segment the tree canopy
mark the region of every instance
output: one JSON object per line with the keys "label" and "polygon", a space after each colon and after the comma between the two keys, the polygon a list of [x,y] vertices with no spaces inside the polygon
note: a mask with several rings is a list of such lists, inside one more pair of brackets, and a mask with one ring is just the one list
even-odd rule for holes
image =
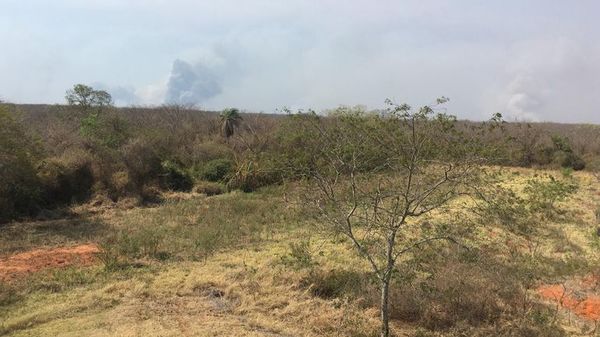
{"label": "tree canopy", "polygon": [[236,108],[228,108],[223,110],[221,114],[220,114],[222,126],[221,125],[223,134],[226,138],[230,138],[234,133],[236,127],[238,127],[242,119],[242,118],[239,114],[239,110]]}
{"label": "tree canopy", "polygon": [[72,89],[67,90],[65,97],[69,105],[79,106],[84,108],[108,106],[112,105],[112,97],[107,91],[101,90],[97,90],[89,86],[82,84],[75,84]]}

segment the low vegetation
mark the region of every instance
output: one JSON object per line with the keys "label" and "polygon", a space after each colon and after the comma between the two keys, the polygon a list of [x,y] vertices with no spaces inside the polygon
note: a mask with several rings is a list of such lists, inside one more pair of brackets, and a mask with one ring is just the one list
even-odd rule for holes
{"label": "low vegetation", "polygon": [[[296,114],[280,115],[245,114],[234,108],[224,110],[221,114],[199,111],[183,106],[166,106],[159,108],[114,108],[109,93],[83,85],[77,85],[66,93],[66,106],[19,106],[6,103],[0,104],[0,155],[3,184],[0,193],[0,222],[38,214],[43,209],[54,209],[95,199],[117,202],[121,199],[135,199],[139,205],[155,201],[159,191],[190,191],[196,184],[217,183],[225,190],[240,189],[248,192],[264,186],[281,183],[284,179],[306,168],[315,152],[310,148],[317,145],[298,127]],[[482,133],[480,124],[456,121],[456,129],[496,150],[492,164],[514,166],[597,170],[600,153],[596,126],[517,123],[503,123],[501,128]],[[333,124],[349,116],[375,116],[388,113],[384,111],[367,111],[360,107],[342,107],[327,113],[325,124]],[[374,162],[386,152],[371,148],[369,154]],[[389,131],[372,129],[372,133]]]}
{"label": "low vegetation", "polygon": [[[208,333],[247,335],[319,336],[324,335],[373,336],[379,334],[379,314],[380,289],[367,261],[356,254],[352,243],[316,224],[302,204],[305,187],[303,183],[264,189],[251,193],[234,192],[212,197],[198,195],[185,199],[168,195],[162,205],[150,208],[114,209],[92,214],[87,208],[74,208],[74,218],[9,224],[4,227],[0,239],[3,253],[13,254],[42,246],[66,246],[94,242],[99,246],[98,263],[92,266],[45,270],[2,285],[2,332],[11,335],[66,335],[73,333],[104,335],[141,333],[159,336],[186,333],[203,336]],[[492,205],[458,201],[450,211],[436,212],[424,221],[450,223],[468,213],[471,220],[486,223],[461,236],[461,245],[443,242],[421,246],[398,261],[390,287],[389,312],[392,334],[413,336],[568,336],[570,331],[590,332],[594,323],[578,319],[567,321],[567,313],[539,298],[535,291],[541,284],[556,284],[576,275],[589,275],[596,270],[592,240],[595,230],[594,206],[598,201],[595,189],[585,187],[591,176],[577,174],[572,178],[580,188],[578,197],[555,202],[556,214],[548,219],[545,211],[536,212],[522,225],[529,236],[518,233],[492,209],[486,209],[486,221],[470,211]],[[529,179],[538,179],[545,184],[552,184],[543,174],[557,175],[561,172],[538,172],[517,170],[502,172],[500,177],[521,200],[527,200],[526,187]]]}
{"label": "low vegetation", "polygon": [[[342,107],[321,116],[311,111],[278,116],[243,113],[233,107],[217,114],[180,107],[114,109],[109,93],[80,85],[67,92],[67,106],[30,106],[0,105],[0,257],[0,334],[15,336],[47,335],[252,336],[567,336],[596,333],[596,322],[573,308],[587,299],[570,296],[598,279],[598,181],[594,172],[597,154],[594,143],[585,147],[578,137],[593,126],[505,123],[498,114],[485,124],[460,121],[437,108],[448,99],[417,109],[391,102],[384,112]],[[63,255],[39,267],[29,269],[26,261],[59,253]],[[564,288],[560,299],[546,297],[541,290],[560,285]],[[76,257],[83,246],[87,255]]]}

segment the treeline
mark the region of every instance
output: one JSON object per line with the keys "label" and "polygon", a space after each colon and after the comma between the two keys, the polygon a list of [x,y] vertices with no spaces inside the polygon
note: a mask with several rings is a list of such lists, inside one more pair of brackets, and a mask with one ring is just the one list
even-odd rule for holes
{"label": "treeline", "polygon": [[[160,201],[161,192],[169,190],[217,194],[227,190],[238,189],[249,192],[262,186],[280,183],[287,176],[309,168],[317,151],[311,151],[311,137],[302,126],[306,121],[322,123],[323,127],[337,128],[336,120],[352,115],[356,121],[369,123],[369,119],[383,115],[384,111],[366,111],[359,107],[344,107],[317,115],[311,113],[295,114],[250,114],[231,109],[220,112],[208,112],[182,106],[164,106],[153,108],[114,108],[109,98],[88,87],[75,86],[68,105],[0,105],[0,222],[36,214],[41,210],[92,200],[96,202],[126,202],[134,205]],[[600,127],[593,125],[574,125],[543,123],[502,123],[499,129],[478,135],[474,131],[480,123],[460,122],[461,131],[480,138],[481,142],[497,149],[496,164],[514,166],[535,166],[574,169],[595,169],[600,161]],[[372,148],[372,156],[384,155],[385,151]]]}
{"label": "treeline", "polygon": [[166,106],[151,109],[141,108],[118,109],[111,106],[83,107],[76,105],[23,105],[1,104],[0,109],[0,223],[23,216],[33,216],[43,210],[92,200],[96,203],[125,202],[135,205],[150,202],[158,202],[162,191],[196,191],[200,193],[217,194],[230,189],[252,190],[260,186],[276,182],[274,177],[266,178],[257,174],[259,157],[267,150],[281,118],[266,115],[233,113],[241,118],[234,117],[228,122],[234,133],[226,137],[223,129],[226,122],[221,113],[200,111],[181,106]]}

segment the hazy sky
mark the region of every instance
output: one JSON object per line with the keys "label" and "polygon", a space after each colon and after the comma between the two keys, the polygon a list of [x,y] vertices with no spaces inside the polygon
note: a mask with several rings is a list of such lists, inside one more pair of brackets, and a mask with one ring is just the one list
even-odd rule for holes
{"label": "hazy sky", "polygon": [[449,111],[462,118],[483,119],[498,111],[510,118],[575,122],[600,122],[600,1],[594,0],[472,0],[409,1],[247,0],[194,1],[185,0],[0,0],[0,98],[17,103],[58,103],[64,101],[64,91],[77,82],[108,90],[120,105],[152,105],[167,102],[194,103],[203,108],[216,109],[233,106],[248,110],[271,112],[280,107],[321,109],[360,104],[373,108],[382,107],[385,98],[414,105],[426,104],[443,95],[450,98]]}

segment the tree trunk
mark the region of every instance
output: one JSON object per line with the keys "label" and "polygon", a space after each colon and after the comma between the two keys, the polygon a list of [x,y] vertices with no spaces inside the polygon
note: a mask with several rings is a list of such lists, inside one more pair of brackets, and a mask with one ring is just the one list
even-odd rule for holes
{"label": "tree trunk", "polygon": [[389,295],[389,285],[390,281],[387,277],[381,280],[381,298],[380,307],[381,329],[381,337],[390,337],[389,328],[389,307],[388,303]]}

